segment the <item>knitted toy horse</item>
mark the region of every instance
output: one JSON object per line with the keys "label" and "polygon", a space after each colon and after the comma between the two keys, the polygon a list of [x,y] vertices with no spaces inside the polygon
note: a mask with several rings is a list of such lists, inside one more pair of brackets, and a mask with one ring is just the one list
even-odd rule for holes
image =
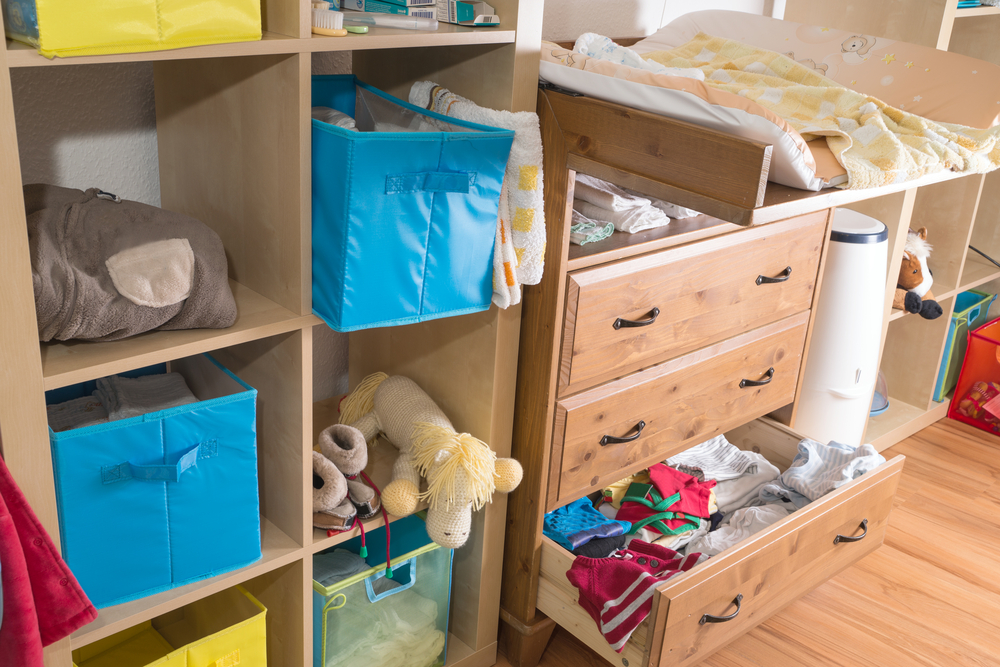
{"label": "knitted toy horse", "polygon": [[[367,377],[343,402],[340,422],[358,428],[370,445],[381,431],[400,452],[392,471],[392,482],[382,490],[382,504],[389,512],[399,517],[414,513],[419,499],[428,499],[426,529],[433,541],[447,548],[459,548],[466,542],[471,528],[471,513],[491,501],[493,491],[510,492],[518,486],[524,472],[515,459],[499,458],[486,444],[470,435],[457,433],[444,413],[416,383],[405,377],[377,373]],[[421,475],[427,479],[427,491],[420,492]]]}

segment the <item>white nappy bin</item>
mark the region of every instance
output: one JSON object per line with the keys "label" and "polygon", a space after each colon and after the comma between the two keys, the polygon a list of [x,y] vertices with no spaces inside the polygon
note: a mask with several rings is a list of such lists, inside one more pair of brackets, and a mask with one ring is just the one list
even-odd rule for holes
{"label": "white nappy bin", "polygon": [[834,217],[829,249],[812,334],[794,427],[801,434],[824,443],[835,441],[850,445],[860,445],[871,407],[872,395],[878,372],[879,345],[884,314],[884,299],[887,274],[888,230],[881,221],[848,209],[836,209]]}

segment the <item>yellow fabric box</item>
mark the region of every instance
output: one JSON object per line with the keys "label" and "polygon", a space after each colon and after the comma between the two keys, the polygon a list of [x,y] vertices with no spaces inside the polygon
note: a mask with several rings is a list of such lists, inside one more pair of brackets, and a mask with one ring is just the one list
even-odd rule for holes
{"label": "yellow fabric box", "polygon": [[34,45],[44,57],[62,56],[99,55],[161,50],[219,43],[261,40],[260,0],[101,0],[97,2],[82,2],[78,0],[4,0],[4,17],[7,36]]}
{"label": "yellow fabric box", "polygon": [[208,667],[266,667],[265,607],[240,585],[218,593],[73,651],[74,667],[189,667],[193,665]]}

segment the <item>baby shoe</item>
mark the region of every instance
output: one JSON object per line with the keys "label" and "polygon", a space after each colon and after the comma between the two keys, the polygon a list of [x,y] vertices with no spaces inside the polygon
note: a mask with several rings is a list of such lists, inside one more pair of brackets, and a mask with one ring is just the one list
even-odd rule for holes
{"label": "baby shoe", "polygon": [[313,451],[313,520],[314,526],[322,529],[343,531],[351,528],[354,522],[356,511],[353,504],[348,497],[347,481],[344,476],[333,463],[319,452]]}
{"label": "baby shoe", "polygon": [[367,445],[363,435],[358,429],[344,424],[336,424],[327,428],[320,434],[319,444],[322,454],[342,472],[347,481],[348,496],[357,510],[359,519],[366,520],[376,515],[380,508],[380,501],[376,491],[358,477],[368,464],[368,454]]}

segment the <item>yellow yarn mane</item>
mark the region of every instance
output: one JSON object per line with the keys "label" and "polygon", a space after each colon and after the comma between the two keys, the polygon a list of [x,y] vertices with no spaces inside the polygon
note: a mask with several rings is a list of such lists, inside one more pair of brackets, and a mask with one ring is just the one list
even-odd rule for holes
{"label": "yellow yarn mane", "polygon": [[[435,509],[441,501],[454,502],[456,497],[455,483],[460,469],[464,469],[468,475],[470,499],[474,510],[478,510],[491,500],[495,488],[496,464],[497,456],[485,443],[467,433],[459,434],[447,428],[424,422],[414,423],[412,442],[413,462],[419,473],[428,480],[428,488],[419,497],[427,500],[430,507]],[[438,455],[443,450],[451,455],[435,466]]]}
{"label": "yellow yarn mane", "polygon": [[358,386],[343,401],[341,405],[340,424],[352,425],[374,409],[374,394],[381,383],[389,377],[386,373],[376,372],[364,378]]}

